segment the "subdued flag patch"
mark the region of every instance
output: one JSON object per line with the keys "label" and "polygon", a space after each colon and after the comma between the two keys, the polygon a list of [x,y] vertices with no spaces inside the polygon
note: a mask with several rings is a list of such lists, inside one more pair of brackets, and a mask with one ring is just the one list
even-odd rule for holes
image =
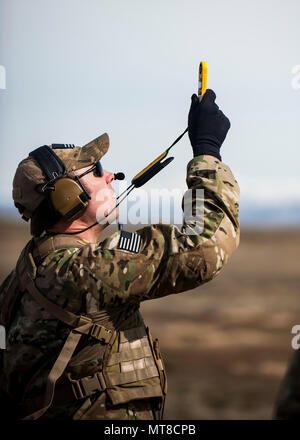
{"label": "subdued flag patch", "polygon": [[141,238],[138,234],[126,231],[121,231],[120,237],[118,245],[118,249],[125,251],[136,253],[138,253],[140,249],[141,245]]}
{"label": "subdued flag patch", "polygon": [[6,349],[6,331],[4,326],[0,325],[0,349]]}

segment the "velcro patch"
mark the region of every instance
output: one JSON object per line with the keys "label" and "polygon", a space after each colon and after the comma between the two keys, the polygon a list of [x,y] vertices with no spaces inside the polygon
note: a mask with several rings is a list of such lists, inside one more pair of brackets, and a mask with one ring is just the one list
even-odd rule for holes
{"label": "velcro patch", "polygon": [[118,249],[130,252],[137,253],[139,252],[141,245],[141,238],[138,234],[126,231],[121,231],[120,237],[118,245]]}
{"label": "velcro patch", "polygon": [[73,144],[52,144],[52,149],[72,149],[76,146]]}

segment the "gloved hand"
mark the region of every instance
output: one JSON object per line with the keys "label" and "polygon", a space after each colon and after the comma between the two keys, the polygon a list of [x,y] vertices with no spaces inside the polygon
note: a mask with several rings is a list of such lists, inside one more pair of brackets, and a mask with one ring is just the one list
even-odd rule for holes
{"label": "gloved hand", "polygon": [[223,113],[215,102],[216,96],[213,90],[208,89],[200,102],[197,94],[193,94],[191,98],[192,101],[188,117],[188,132],[191,144],[193,148],[194,156],[202,155],[205,154],[214,156],[221,160],[220,152],[220,148],[230,127],[230,121]]}

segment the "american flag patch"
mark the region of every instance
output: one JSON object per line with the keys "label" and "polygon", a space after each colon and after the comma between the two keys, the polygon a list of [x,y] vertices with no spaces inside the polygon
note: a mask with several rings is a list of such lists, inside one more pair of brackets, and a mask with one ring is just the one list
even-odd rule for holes
{"label": "american flag patch", "polygon": [[130,252],[137,253],[139,252],[141,245],[141,238],[138,234],[129,232],[127,231],[121,231],[120,237],[118,245],[118,249]]}

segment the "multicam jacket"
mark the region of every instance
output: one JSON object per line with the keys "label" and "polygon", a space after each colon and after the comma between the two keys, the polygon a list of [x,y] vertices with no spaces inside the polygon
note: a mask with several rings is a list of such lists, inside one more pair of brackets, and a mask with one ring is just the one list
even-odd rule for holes
{"label": "multicam jacket", "polygon": [[14,271],[6,278],[0,289],[1,324],[6,326],[6,350],[0,350],[0,390],[2,397],[16,403],[22,417],[35,412],[34,418],[45,418],[54,408],[68,408],[69,413],[79,408],[85,400],[105,393],[112,406],[134,401],[154,398],[163,401],[166,391],[166,377],[157,342],[152,340],[149,330],[145,326],[139,310],[140,302],[190,290],[210,280],[217,275],[239,244],[239,228],[238,213],[239,187],[228,166],[212,156],[198,156],[189,162],[187,168],[187,184],[189,189],[203,189],[193,193],[194,199],[203,197],[204,213],[194,218],[192,225],[187,225],[186,220],[181,228],[168,224],[152,224],[137,231],[132,235],[124,235],[119,231],[97,244],[92,244],[73,236],[61,235],[33,238],[23,252]]}

